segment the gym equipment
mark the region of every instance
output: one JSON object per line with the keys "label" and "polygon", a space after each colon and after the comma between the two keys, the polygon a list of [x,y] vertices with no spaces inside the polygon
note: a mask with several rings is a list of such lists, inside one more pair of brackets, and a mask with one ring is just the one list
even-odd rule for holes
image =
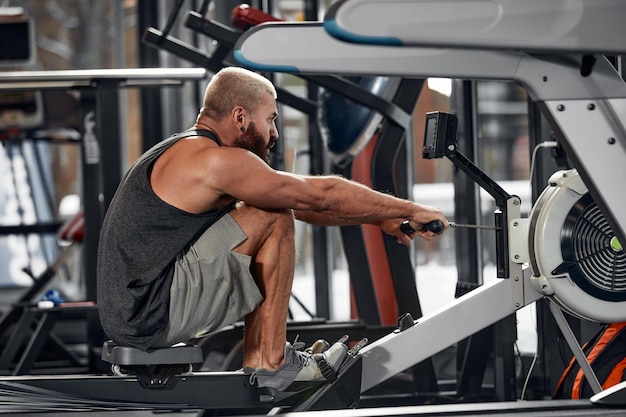
{"label": "gym equipment", "polygon": [[[0,379],[0,406],[9,405],[19,411],[28,411],[45,407],[52,410],[61,405],[66,407],[103,410],[164,409],[174,410],[191,409],[227,409],[234,413],[237,409],[265,413],[287,407],[295,411],[309,409],[341,408],[353,406],[359,401],[360,363],[359,350],[367,340],[363,340],[349,350],[334,380],[327,383],[313,383],[293,392],[281,392],[267,388],[259,388],[250,382],[250,376],[241,371],[221,372],[190,372],[193,362],[201,362],[202,356],[200,347],[185,345],[147,351],[113,344],[108,342],[103,345],[102,359],[111,363],[115,376],[96,375],[8,377]],[[33,396],[39,402],[34,405]]]}
{"label": "gym equipment", "polygon": [[[620,23],[626,17],[624,5],[620,0],[582,0],[574,4],[565,0],[531,0],[520,3],[513,0],[499,0],[495,2],[472,0],[455,3],[454,7],[434,0],[393,0],[385,2],[366,0],[339,0],[330,6],[325,16],[324,25],[327,32],[336,38],[350,42],[396,46],[424,46],[450,48],[487,49],[510,51],[598,54],[623,54],[626,31]],[[600,24],[608,29],[600,34],[597,29]]]}
{"label": "gym equipment", "polygon": [[[500,230],[499,227],[485,225],[471,224],[459,224],[448,220],[448,227],[455,228],[486,229],[484,230]],[[443,229],[443,224],[439,221],[434,221],[424,225],[424,228],[435,233],[440,233]],[[406,221],[401,224],[400,228],[404,233],[408,234],[416,232],[410,225],[408,221]]]}
{"label": "gym equipment", "polygon": [[467,228],[474,229],[495,230],[499,230],[500,228],[498,227],[486,225],[470,224],[461,224],[454,222],[448,221],[448,226],[452,228]]}
{"label": "gym equipment", "polygon": [[23,375],[28,373],[32,370],[45,342],[49,341],[69,362],[71,366],[76,368],[85,367],[85,362],[60,339],[53,331],[54,324],[58,319],[71,315],[80,315],[95,309],[95,304],[91,302],[80,302],[66,303],[60,298],[56,290],[49,290],[50,294],[44,303],[38,303],[36,299],[57,275],[59,271],[71,258],[75,253],[76,247],[82,243],[84,235],[82,211],[63,224],[57,234],[59,240],[68,244],[50,266],[41,274],[37,277],[33,277],[33,283],[0,317],[0,335],[6,335],[7,342],[2,346],[0,358],[0,372],[7,372],[11,375]]}
{"label": "gym equipment", "polygon": [[[551,54],[533,55],[504,46],[505,51],[484,49],[444,49],[440,47],[459,47],[449,40],[436,48],[402,47],[365,36],[361,37],[339,27],[342,22],[360,21],[359,13],[331,22],[334,31],[343,30],[343,40],[360,41],[359,45],[344,43],[330,36],[324,29],[329,23],[273,23],[251,29],[241,37],[235,48],[235,58],[251,68],[273,71],[307,73],[369,74],[511,80],[520,83],[549,119],[569,157],[573,160],[576,170],[558,173],[548,188],[546,200],[555,195],[559,203],[535,205],[530,220],[520,219],[518,197],[508,195],[487,177],[480,174],[455,149],[445,132],[450,126],[442,120],[439,146],[432,147],[432,130],[425,140],[426,151],[443,153],[495,198],[499,211],[495,213],[497,245],[502,256],[498,257],[498,277],[504,279],[484,286],[460,298],[438,314],[417,321],[408,329],[375,342],[363,349],[362,391],[491,323],[544,296],[551,300],[552,312],[573,351],[581,350],[562,314],[560,307],[567,307],[569,312],[580,312],[582,316],[598,319],[626,317],[621,299],[623,289],[601,279],[603,299],[596,296],[598,282],[580,285],[580,291],[598,300],[586,308],[563,289],[542,283],[571,283],[567,275],[576,256],[569,253],[564,266],[554,274],[540,263],[539,259],[551,262],[561,238],[553,228],[560,229],[562,218],[547,207],[559,205],[570,211],[572,202],[564,197],[575,190],[579,197],[588,194],[593,203],[589,210],[600,212],[612,257],[621,258],[626,216],[622,209],[623,197],[611,190],[612,180],[626,176],[623,162],[626,155],[624,146],[626,85],[609,60],[603,57],[583,58],[561,51],[559,43],[544,42],[542,49]],[[368,12],[368,18],[384,15],[416,22],[417,14],[395,14],[395,2],[357,2],[381,8],[379,13]],[[464,9],[447,10],[437,17],[452,22],[465,21]],[[571,231],[566,240],[576,248],[582,245],[583,233]],[[414,23],[400,26],[419,36],[429,30]],[[583,282],[601,272],[601,267],[591,270],[587,267],[577,281]],[[342,1],[331,7],[335,14],[352,6],[352,1]],[[452,24],[440,24],[460,39],[466,34]],[[530,269],[521,269],[523,259],[532,260]],[[588,378],[594,379],[589,366],[581,363]],[[408,345],[417,346],[410,356],[403,347]],[[482,302],[490,306],[489,312],[480,313]],[[311,47],[304,52],[300,46],[305,40]],[[532,32],[532,27],[521,25],[525,34]],[[517,3],[520,9],[531,10],[530,6]],[[419,341],[429,339],[429,346],[421,346]],[[526,248],[527,236],[535,238]],[[414,6],[420,1],[400,2]],[[614,6],[623,12],[624,7],[613,2]],[[449,334],[441,335],[443,328],[450,329]],[[549,255],[541,250],[552,247]],[[568,181],[557,178],[573,178],[579,179]],[[592,136],[603,139],[592,142]],[[607,307],[609,313],[599,312]],[[333,20],[330,12],[326,20]],[[547,240],[539,242],[539,235]],[[603,245],[605,239],[596,238]]]}

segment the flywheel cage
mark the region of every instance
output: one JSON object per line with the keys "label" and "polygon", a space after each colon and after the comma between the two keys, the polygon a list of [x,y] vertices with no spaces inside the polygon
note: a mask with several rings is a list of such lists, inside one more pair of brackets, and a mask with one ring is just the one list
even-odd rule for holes
{"label": "flywheel cage", "polygon": [[563,262],[554,272],[567,271],[574,282],[584,291],[598,299],[617,302],[626,300],[626,255],[611,228],[588,192],[587,193],[573,205],[566,218],[561,231],[561,247]]}

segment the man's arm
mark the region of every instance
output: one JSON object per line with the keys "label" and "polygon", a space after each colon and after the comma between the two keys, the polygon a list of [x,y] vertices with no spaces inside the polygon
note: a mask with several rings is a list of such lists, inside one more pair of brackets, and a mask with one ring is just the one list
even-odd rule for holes
{"label": "man's arm", "polygon": [[[335,217],[331,217],[323,213],[311,211],[295,210],[294,213],[296,218],[307,223],[320,226],[352,226],[361,224]],[[408,236],[400,230],[400,225],[407,219],[402,218],[390,219],[370,223],[379,227],[388,234],[397,237],[398,244],[410,245],[412,236]],[[420,224],[416,230],[418,235],[428,240],[432,239],[433,234],[424,229],[423,224]]]}
{"label": "man's arm", "polygon": [[221,154],[211,166],[210,176],[213,186],[217,186],[222,192],[257,207],[271,209],[289,208],[294,209],[299,218],[316,224],[333,225],[362,224],[375,224],[381,226],[387,232],[394,230],[392,234],[400,239],[404,236],[399,230],[400,223],[404,220],[410,220],[413,228],[424,238],[434,237],[434,233],[423,230],[423,225],[434,220],[440,220],[446,226],[446,220],[440,210],[375,191],[359,183],[336,176],[306,176],[277,171],[271,168],[252,153],[236,148],[219,149]]}

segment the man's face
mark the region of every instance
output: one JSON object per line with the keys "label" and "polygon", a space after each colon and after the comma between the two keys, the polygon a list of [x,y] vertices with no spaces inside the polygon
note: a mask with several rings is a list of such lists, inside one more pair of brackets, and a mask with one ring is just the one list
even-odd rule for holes
{"label": "man's face", "polygon": [[275,99],[268,93],[261,102],[255,114],[250,116],[252,117],[247,127],[245,132],[242,132],[239,138],[235,140],[234,145],[248,150],[254,153],[269,164],[270,162],[269,156],[270,150],[275,144],[278,139],[278,134],[275,122],[278,115]]}
{"label": "man's face", "polygon": [[263,135],[257,128],[255,122],[250,122],[246,131],[241,133],[241,137],[235,140],[235,146],[246,149],[255,154],[270,164],[269,154],[271,149],[274,145],[277,138],[272,138],[266,139],[266,135]]}

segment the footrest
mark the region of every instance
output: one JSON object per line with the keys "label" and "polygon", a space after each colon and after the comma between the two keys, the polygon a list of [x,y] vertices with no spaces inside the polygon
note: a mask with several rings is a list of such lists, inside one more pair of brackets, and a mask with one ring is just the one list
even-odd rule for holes
{"label": "footrest", "polygon": [[104,343],[101,358],[105,361],[112,364],[126,366],[184,364],[194,364],[203,362],[202,348],[194,345],[184,345],[166,348],[152,349],[146,351],[133,347],[116,345],[113,341],[108,341]]}

